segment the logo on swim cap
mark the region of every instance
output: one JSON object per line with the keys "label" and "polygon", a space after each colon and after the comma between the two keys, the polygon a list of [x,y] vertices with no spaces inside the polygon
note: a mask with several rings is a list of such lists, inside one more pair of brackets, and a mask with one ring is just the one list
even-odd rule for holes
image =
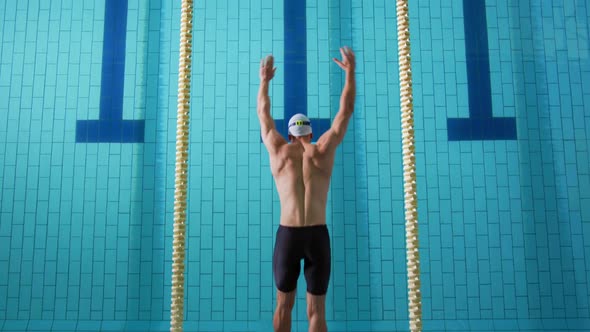
{"label": "logo on swim cap", "polygon": [[288,128],[289,134],[295,137],[308,135],[312,133],[311,123],[309,119],[305,115],[301,114],[297,114],[292,116],[288,124]]}

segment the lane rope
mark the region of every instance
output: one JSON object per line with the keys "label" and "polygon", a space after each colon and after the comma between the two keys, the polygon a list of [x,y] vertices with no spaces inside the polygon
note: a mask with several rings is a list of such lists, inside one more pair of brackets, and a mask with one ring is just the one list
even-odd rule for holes
{"label": "lane rope", "polygon": [[397,0],[397,23],[400,93],[403,160],[404,193],[406,229],[407,269],[409,312],[409,323],[411,332],[422,331],[422,309],[420,285],[420,273],[418,227],[417,196],[415,150],[414,124],[411,59],[408,0]]}
{"label": "lane rope", "polygon": [[179,65],[178,84],[177,111],[176,148],[175,181],[173,238],[172,269],[171,306],[171,318],[170,331],[176,332],[183,330],[184,308],[184,281],[186,233],[186,223],[188,159],[189,133],[190,94],[191,68],[193,0],[182,0],[180,35]]}

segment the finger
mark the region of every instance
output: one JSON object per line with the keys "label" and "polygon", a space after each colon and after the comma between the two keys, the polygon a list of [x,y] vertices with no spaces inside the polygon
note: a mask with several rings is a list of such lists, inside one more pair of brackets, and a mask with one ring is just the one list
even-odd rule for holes
{"label": "finger", "polygon": [[344,48],[340,48],[340,52],[344,61],[345,60],[347,59],[347,56],[345,52]]}
{"label": "finger", "polygon": [[268,55],[266,58],[266,64],[271,67],[273,66],[274,60],[273,56],[272,55]]}
{"label": "finger", "polygon": [[345,46],[345,51],[347,55],[348,58],[350,58],[354,57],[354,53],[350,47],[349,46]]}
{"label": "finger", "polygon": [[335,58],[332,59],[336,62],[336,64],[343,69],[345,69],[345,67],[343,63],[337,59]]}
{"label": "finger", "polygon": [[273,70],[272,75],[273,73],[273,77],[275,73],[277,68],[275,67]]}

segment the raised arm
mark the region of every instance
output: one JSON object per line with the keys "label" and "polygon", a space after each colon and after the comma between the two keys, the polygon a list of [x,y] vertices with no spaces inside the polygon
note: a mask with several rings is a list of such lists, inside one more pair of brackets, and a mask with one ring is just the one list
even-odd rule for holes
{"label": "raised arm", "polygon": [[260,84],[257,102],[257,112],[261,128],[261,134],[263,142],[270,153],[274,153],[281,145],[286,144],[285,140],[276,129],[274,121],[270,113],[270,100],[268,92],[270,81],[274,76],[276,70],[273,66],[274,60],[272,56],[267,56],[265,59],[261,60],[260,75]]}
{"label": "raised arm", "polygon": [[356,93],[355,72],[355,56],[352,50],[348,46],[340,49],[342,57],[342,62],[335,58],[334,60],[345,72],[345,83],[340,100],[340,107],[338,112],[333,121],[331,128],[319,138],[317,145],[319,149],[326,152],[329,151],[334,151],[344,138],[349,122],[354,110],[354,105]]}

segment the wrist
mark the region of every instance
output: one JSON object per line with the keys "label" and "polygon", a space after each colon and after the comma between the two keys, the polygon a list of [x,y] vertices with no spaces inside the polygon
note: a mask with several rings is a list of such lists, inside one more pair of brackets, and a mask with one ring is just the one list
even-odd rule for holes
{"label": "wrist", "polygon": [[352,71],[347,71],[346,74],[346,80],[349,81],[354,81],[355,77],[355,75],[354,70],[350,70]]}

